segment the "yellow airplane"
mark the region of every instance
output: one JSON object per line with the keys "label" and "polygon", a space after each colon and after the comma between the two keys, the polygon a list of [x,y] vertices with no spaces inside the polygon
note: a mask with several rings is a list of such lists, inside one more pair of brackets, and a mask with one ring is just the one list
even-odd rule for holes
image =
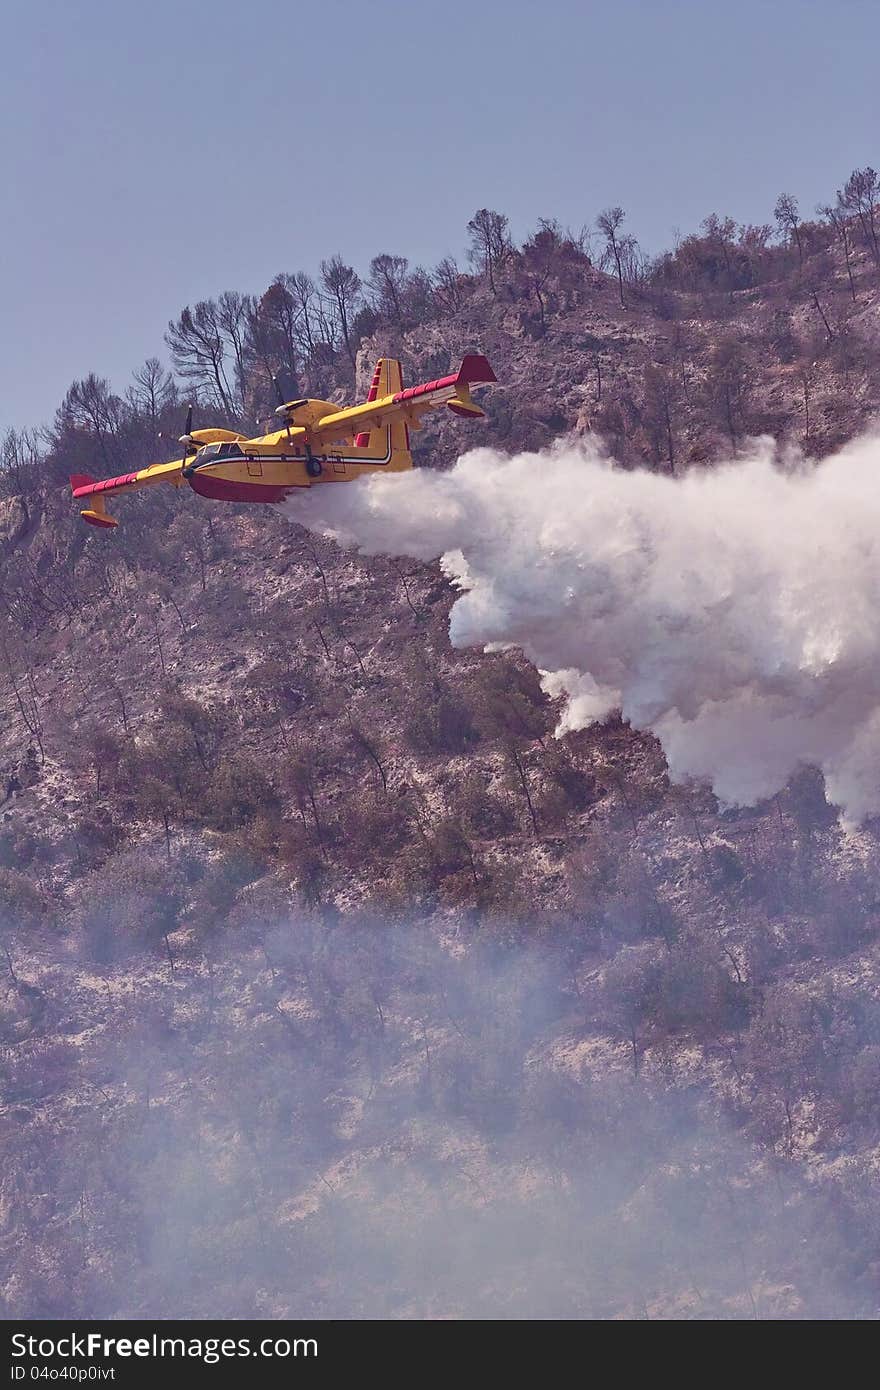
{"label": "yellow airplane", "polygon": [[211,499],[234,502],[277,503],[298,489],[321,483],[349,481],[371,471],[402,471],[413,467],[408,431],[420,428],[424,413],[444,405],[459,416],[483,419],[484,413],[471,397],[471,386],[497,381],[485,356],[467,355],[456,373],[404,390],[400,362],[389,358],[379,359],[366,403],[341,410],[330,402],[312,399],[282,401],[274,413],[285,424],[277,431],[253,439],[223,428],[192,429],[192,406],[188,408],[185,431],[179,441],[184,447],[183,458],[100,481],[81,474],[69,478],[75,500],[88,502],[80,514],[87,523],[100,527],[115,527],[118,523],[106,510],[108,497],[163,481],[178,487],[185,481],[198,494]]}

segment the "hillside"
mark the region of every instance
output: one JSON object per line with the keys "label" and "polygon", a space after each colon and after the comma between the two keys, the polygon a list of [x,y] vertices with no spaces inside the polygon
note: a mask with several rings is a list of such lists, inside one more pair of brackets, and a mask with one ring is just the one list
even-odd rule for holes
{"label": "hillside", "polygon": [[880,1152],[880,890],[875,823],[845,830],[809,767],[767,805],[723,812],[705,786],[672,787],[658,742],[619,719],[554,738],[559,711],[521,654],[452,650],[447,629],[454,592],[438,566],[341,550],[275,509],[222,508],[162,489],[123,499],[119,532],[95,535],[80,525],[65,482],[69,472],[117,472],[154,457],[160,430],[174,437],[191,392],[201,420],[255,425],[271,406],[267,366],[282,359],[304,390],[340,401],[364,395],[376,356],[399,355],[409,382],[444,372],[465,350],[485,351],[498,376],[481,433],[449,417],[416,438],[417,466],[443,470],[477,441],[507,450],[539,449],[565,433],[597,431],[620,464],[678,474],[731,456],[762,433],[820,459],[873,424],[880,401],[880,255],[863,212],[793,226],[780,238],[716,218],[650,266],[622,242],[605,258],[549,223],[518,249],[494,213],[473,220],[474,267],[412,271],[400,257],[379,257],[364,288],[331,265],[321,292],[283,276],[256,302],[233,294],[184,312],[168,333],[178,380],[148,363],[124,399],[91,376],[75,384],[44,437],[10,436],[0,477],[0,701],[0,918],[6,955],[2,1064],[4,1313],[8,1316],[643,1317],[875,1317],[880,1309],[877,1165]]}

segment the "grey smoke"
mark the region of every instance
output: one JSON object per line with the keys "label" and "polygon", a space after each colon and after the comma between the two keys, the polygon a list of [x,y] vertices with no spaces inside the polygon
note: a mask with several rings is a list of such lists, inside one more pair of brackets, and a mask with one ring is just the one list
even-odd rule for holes
{"label": "grey smoke", "polygon": [[6,1317],[644,1318],[864,1317],[875,1311],[871,1230],[856,1226],[849,1202],[792,1163],[780,1165],[728,1125],[709,1086],[660,1059],[634,1076],[624,1046],[591,1046],[596,992],[585,974],[574,993],[563,953],[553,946],[494,945],[462,928],[454,954],[425,923],[335,922],[331,915],[252,925],[254,954],[220,950],[210,977],[198,955],[180,961],[173,982],[161,968],[139,974],[136,1010],[115,983],[102,1012],[87,992],[63,1005],[87,1014],[90,1030],[61,1095],[45,1058],[39,1070],[40,1114],[25,1117],[29,1077],[10,1078],[20,1121],[5,1151],[4,1190],[13,1217],[0,1303]]}

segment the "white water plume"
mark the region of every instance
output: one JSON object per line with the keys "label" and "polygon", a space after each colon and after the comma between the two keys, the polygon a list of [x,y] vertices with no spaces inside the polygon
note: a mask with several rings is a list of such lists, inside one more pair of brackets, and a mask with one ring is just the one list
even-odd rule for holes
{"label": "white water plume", "polygon": [[817,466],[790,459],[781,464],[770,441],[757,441],[749,458],[676,478],[615,467],[597,440],[562,443],[547,451],[509,456],[484,447],[462,456],[451,470],[370,476],[354,486],[322,487],[287,505],[290,517],[368,554],[401,554],[427,561],[439,557],[460,592],[450,618],[454,645],[517,646],[542,670],[547,691],[567,698],[559,731],[583,727],[618,708],[635,727],[654,731],[663,745],[673,779],[705,778],[725,805],[747,805],[775,793],[802,763],[820,766],[831,798],[853,822],[880,811],[880,438],[866,436]]}

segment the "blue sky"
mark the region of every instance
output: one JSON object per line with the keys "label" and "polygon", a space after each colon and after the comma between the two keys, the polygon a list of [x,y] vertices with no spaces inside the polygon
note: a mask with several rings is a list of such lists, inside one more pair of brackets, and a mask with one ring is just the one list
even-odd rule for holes
{"label": "blue sky", "polygon": [[380,250],[429,265],[465,249],[465,223],[479,205],[505,210],[519,236],[547,215],[579,228],[610,202],[625,206],[630,228],[650,251],[658,250],[714,209],[743,221],[769,221],[780,190],[797,195],[805,212],[832,196],[853,167],[880,161],[876,108],[880,6],[867,0],[725,0],[657,0],[653,3],[493,0],[469,6],[323,0],[321,4],[242,0],[76,0],[4,0],[0,14],[5,69],[0,91],[0,324],[0,428],[46,422],[72,379],[94,370],[122,388],[131,370],[151,354],[164,355],[163,330],[185,304],[230,288],[258,291],[280,270],[316,269],[321,258],[338,250],[361,268]]}

